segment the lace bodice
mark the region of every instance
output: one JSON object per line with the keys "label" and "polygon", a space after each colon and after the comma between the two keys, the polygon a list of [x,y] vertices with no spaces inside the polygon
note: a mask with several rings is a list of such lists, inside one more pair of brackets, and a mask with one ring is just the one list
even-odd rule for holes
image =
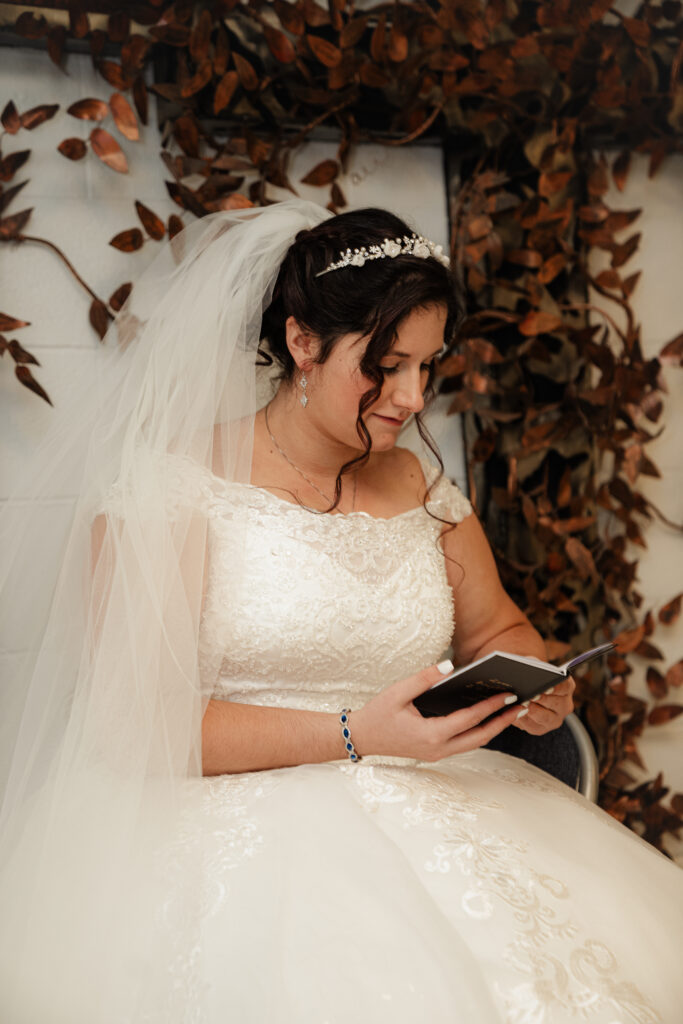
{"label": "lace bodice", "polygon": [[[318,515],[255,486],[227,483],[210,475],[211,487],[205,493],[209,519],[209,577],[200,634],[200,659],[204,667],[220,665],[213,696],[245,703],[336,711],[345,702],[357,707],[386,685],[435,662],[450,644],[453,628],[452,596],[438,539],[444,525],[419,507],[385,520],[363,513]],[[456,487],[443,478],[433,490],[429,508],[457,523],[472,511],[469,503]],[[236,589],[232,567],[240,559],[242,582]]]}

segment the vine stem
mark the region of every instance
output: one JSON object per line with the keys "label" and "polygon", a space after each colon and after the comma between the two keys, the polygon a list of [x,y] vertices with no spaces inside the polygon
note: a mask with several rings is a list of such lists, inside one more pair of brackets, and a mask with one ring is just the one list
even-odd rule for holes
{"label": "vine stem", "polygon": [[10,240],[18,242],[29,242],[46,246],[56,253],[79,283],[95,301],[102,303],[110,320],[115,319],[106,306],[106,305],[88,285],[79,274],[64,253],[53,243],[46,239],[35,236],[30,236],[19,234]]}

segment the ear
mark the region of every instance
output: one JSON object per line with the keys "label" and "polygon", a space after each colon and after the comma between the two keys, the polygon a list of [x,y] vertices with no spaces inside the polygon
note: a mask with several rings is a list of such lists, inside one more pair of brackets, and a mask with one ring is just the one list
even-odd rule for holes
{"label": "ear", "polygon": [[319,348],[319,343],[317,338],[300,325],[294,317],[290,316],[286,321],[286,342],[289,351],[298,368],[307,371],[313,363],[317,356]]}

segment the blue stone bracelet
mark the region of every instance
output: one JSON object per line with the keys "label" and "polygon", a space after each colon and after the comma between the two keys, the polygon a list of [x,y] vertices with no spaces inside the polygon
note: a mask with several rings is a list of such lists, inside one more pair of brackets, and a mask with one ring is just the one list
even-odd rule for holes
{"label": "blue stone bracelet", "polygon": [[342,728],[342,734],[346,750],[348,754],[349,758],[352,762],[357,762],[362,758],[355,750],[351,737],[349,725],[349,716],[352,709],[344,708],[340,715],[340,720]]}

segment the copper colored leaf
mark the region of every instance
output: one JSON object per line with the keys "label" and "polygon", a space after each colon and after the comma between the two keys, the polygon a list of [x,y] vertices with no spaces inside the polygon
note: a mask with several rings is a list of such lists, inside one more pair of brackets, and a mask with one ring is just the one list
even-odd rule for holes
{"label": "copper colored leaf", "polygon": [[646,21],[630,17],[622,17],[622,24],[635,44],[639,47],[644,48],[648,46],[650,41],[650,28]]}
{"label": "copper colored leaf", "polygon": [[313,27],[319,27],[330,24],[330,18],[327,10],[325,10],[313,0],[303,0],[303,6],[305,19],[307,23]]}
{"label": "copper colored leaf", "polygon": [[669,669],[666,674],[666,681],[668,686],[673,687],[678,687],[683,686],[683,660],[680,660]]}
{"label": "copper colored leaf", "polygon": [[337,47],[320,37],[310,34],[306,34],[306,40],[312,52],[319,61],[328,68],[336,67],[340,62],[342,58],[341,50]]}
{"label": "copper colored leaf", "polygon": [[16,238],[22,231],[31,216],[32,208],[29,208],[7,217],[0,220],[0,238],[6,241]]}
{"label": "copper colored leaf", "polygon": [[566,265],[567,259],[565,253],[556,253],[545,262],[540,269],[537,278],[540,283],[545,284],[549,283],[563,271]]}
{"label": "copper colored leaf", "polygon": [[317,186],[321,186],[329,184],[336,178],[339,172],[339,165],[335,160],[327,159],[318,164],[301,179],[301,183]]}
{"label": "copper colored leaf", "polygon": [[59,108],[59,104],[42,104],[24,112],[21,116],[21,125],[23,129],[32,130],[53,117]]}
{"label": "copper colored leaf", "polygon": [[565,550],[568,556],[577,569],[581,578],[591,577],[597,580],[597,573],[592,554],[576,537],[569,537],[565,545]]}
{"label": "copper colored leaf", "polygon": [[180,217],[175,214],[171,214],[169,217],[167,230],[170,238],[174,238],[183,228],[183,223]]}
{"label": "copper colored leaf", "polygon": [[274,0],[274,8],[283,27],[287,31],[294,35],[302,35],[305,31],[305,21],[300,9],[297,5],[286,0]]}
{"label": "copper colored leaf", "polygon": [[681,611],[681,604],[683,597],[683,593],[679,594],[661,608],[658,614],[659,621],[663,624],[670,625],[678,619]]}
{"label": "copper colored leaf", "polygon": [[205,60],[208,54],[212,27],[212,16],[209,10],[204,9],[191,33],[189,49],[192,57],[197,63]]}
{"label": "copper colored leaf", "polygon": [[145,58],[151,45],[150,40],[139,34],[133,34],[121,48],[121,56],[122,66],[126,75],[140,72],[144,65]]}
{"label": "copper colored leaf", "polygon": [[613,268],[618,268],[627,262],[639,247],[641,233],[636,233],[621,245],[615,246],[612,251],[612,255],[611,264]]}
{"label": "copper colored leaf", "polygon": [[628,299],[633,292],[643,271],[637,271],[637,272],[623,280],[622,289],[624,297]]}
{"label": "copper colored leaf", "polygon": [[632,629],[620,632],[615,639],[619,653],[624,654],[634,652],[643,640],[646,634],[646,628],[644,624]]}
{"label": "copper colored leaf", "polygon": [[77,39],[83,39],[88,35],[90,28],[88,17],[80,1],[78,2],[73,2],[68,5],[69,11],[69,18],[71,34]]}
{"label": "copper colored leaf", "polygon": [[110,240],[109,244],[123,252],[131,252],[140,249],[144,242],[142,231],[138,228],[134,228],[125,230],[119,233]]}
{"label": "copper colored leaf", "polygon": [[344,194],[336,181],[332,183],[331,190],[331,198],[332,202],[336,208],[343,208],[348,204]]}
{"label": "copper colored leaf", "polygon": [[138,75],[133,84],[133,97],[136,109],[141,122],[146,126],[148,122],[148,92],[142,75]]}
{"label": "copper colored leaf", "polygon": [[597,284],[604,288],[613,290],[621,288],[622,284],[620,275],[614,270],[607,269],[600,272],[595,279]]}
{"label": "copper colored leaf", "polygon": [[518,325],[519,332],[524,335],[530,336],[552,331],[562,327],[563,323],[562,319],[557,315],[539,311],[528,313]]}
{"label": "copper colored leaf", "polygon": [[145,229],[151,238],[155,240],[159,240],[165,236],[165,227],[163,221],[147,207],[137,200],[135,204],[138,215]]}
{"label": "copper colored leaf", "polygon": [[27,184],[27,180],[0,192],[0,213],[2,213],[10,204],[16,196],[24,187]]}
{"label": "copper colored leaf", "polygon": [[650,660],[663,660],[663,654],[659,649],[649,642],[644,640],[638,646],[635,651],[636,654],[641,657]]}
{"label": "copper colored leaf", "polygon": [[182,150],[189,156],[195,157],[199,156],[199,130],[195,119],[189,115],[183,115],[176,119],[173,129],[175,138]]}
{"label": "copper colored leaf", "polygon": [[35,17],[32,13],[24,11],[16,20],[14,27],[16,33],[26,39],[40,39],[45,35],[48,29],[48,24],[45,18],[41,16]]}
{"label": "copper colored leaf", "polygon": [[109,299],[108,304],[111,308],[117,312],[121,310],[122,306],[124,305],[130,294],[133,286],[131,282],[128,282],[121,285],[114,291]]}
{"label": "copper colored leaf", "polygon": [[250,201],[247,197],[239,193],[234,193],[221,201],[221,209],[226,210],[235,209],[250,208],[254,206],[254,203]]}
{"label": "copper colored leaf", "polygon": [[683,713],[683,704],[666,704],[657,706],[650,711],[647,720],[649,725],[656,725],[665,724],[671,721]]}
{"label": "copper colored leaf", "polygon": [[655,699],[661,699],[667,696],[668,691],[668,687],[664,677],[654,666],[649,666],[646,675],[646,680],[649,691]]}
{"label": "copper colored leaf", "polygon": [[239,80],[237,72],[232,70],[224,74],[214,94],[214,113],[218,113],[223,109],[228,106],[233,96]]}
{"label": "copper colored leaf", "polygon": [[251,63],[244,57],[238,53],[234,53],[233,58],[240,82],[244,89],[248,91],[253,91],[257,89],[259,85],[259,80],[255,70]]}
{"label": "copper colored leaf", "polygon": [[224,75],[227,70],[230,56],[230,40],[224,27],[221,23],[218,28],[213,53],[213,68],[214,74],[220,78]]}
{"label": "copper colored leaf", "polygon": [[165,182],[167,190],[172,199],[182,207],[189,210],[199,217],[204,216],[207,212],[200,201],[190,189],[180,183],[172,182]]}
{"label": "copper colored leaf", "polygon": [[87,145],[81,138],[71,137],[62,141],[57,148],[62,155],[71,160],[80,160],[87,154]]}
{"label": "copper colored leaf", "polygon": [[0,312],[0,331],[7,332],[25,327],[30,326],[30,322],[23,321],[8,315]]}
{"label": "copper colored leaf", "polygon": [[0,161],[0,181],[10,181],[16,172],[29,158],[31,150],[25,150],[23,151],[17,151],[9,154]]}
{"label": "copper colored leaf", "polygon": [[120,65],[113,61],[104,59],[97,62],[97,69],[105,80],[114,88],[120,90],[127,90],[130,86],[131,82]]}
{"label": "copper colored leaf", "polygon": [[26,365],[20,364],[15,366],[15,375],[23,385],[36,394],[52,406],[52,403],[47,393],[33,377],[29,369]]}
{"label": "copper colored leaf", "polygon": [[282,32],[268,25],[264,25],[263,30],[266,41],[269,48],[274,57],[281,63],[291,63],[296,60],[296,52],[293,45],[287,36]]}
{"label": "copper colored leaf", "polygon": [[77,118],[99,122],[108,116],[109,110],[108,106],[104,101],[93,98],[85,98],[74,103],[67,109],[67,113]]}
{"label": "copper colored leaf", "polygon": [[368,59],[360,66],[359,76],[362,84],[371,88],[382,88],[388,84],[390,80],[387,74]]}
{"label": "copper colored leaf", "polygon": [[110,41],[117,43],[122,43],[127,39],[130,29],[130,18],[125,12],[119,11],[114,11],[109,17],[107,31]]}
{"label": "copper colored leaf", "polygon": [[98,334],[101,340],[103,339],[109,326],[109,315],[105,305],[100,299],[94,299],[91,304],[89,312],[89,316],[90,322]]}
{"label": "copper colored leaf", "polygon": [[381,64],[385,57],[386,39],[386,14],[382,13],[378,19],[376,26],[373,31],[370,43],[370,53],[374,63]]}
{"label": "copper colored leaf", "polygon": [[483,338],[479,337],[467,338],[466,346],[479,359],[487,364],[492,364],[501,362],[503,357],[495,346]]}
{"label": "copper colored leaf", "polygon": [[683,333],[681,333],[665,345],[659,355],[659,361],[664,365],[683,365]]}
{"label": "copper colored leaf", "polygon": [[96,128],[91,132],[90,140],[93,151],[99,159],[113,170],[119,173],[128,173],[128,165],[125,155],[116,141],[108,132],[100,128]]}
{"label": "copper colored leaf", "polygon": [[14,102],[10,100],[3,110],[0,120],[5,131],[10,134],[14,134],[21,128],[21,121]]}
{"label": "copper colored leaf", "polygon": [[626,149],[619,154],[612,165],[612,176],[616,186],[619,191],[623,191],[629,171],[631,160],[631,153],[630,149]]}
{"label": "copper colored leaf", "polygon": [[355,47],[363,35],[367,26],[368,20],[366,16],[360,16],[349,21],[342,29],[340,35],[340,44],[343,49]]}
{"label": "copper colored leaf", "polygon": [[187,98],[201,91],[211,79],[213,72],[212,61],[207,57],[199,66],[192,77],[182,83],[181,90],[181,97]]}
{"label": "copper colored leaf", "polygon": [[21,346],[21,344],[15,339],[11,339],[8,343],[0,334],[0,339],[3,343],[3,347],[9,351],[15,363],[20,364],[30,364],[39,366],[41,365],[35,357]]}
{"label": "copper colored leaf", "polygon": [[139,129],[136,116],[128,100],[121,94],[116,92],[111,95],[109,103],[112,114],[117,128],[125,137],[132,141],[139,140]]}
{"label": "copper colored leaf", "polygon": [[509,249],[505,254],[505,258],[510,262],[532,268],[541,267],[543,260],[542,254],[534,250],[529,250]]}

